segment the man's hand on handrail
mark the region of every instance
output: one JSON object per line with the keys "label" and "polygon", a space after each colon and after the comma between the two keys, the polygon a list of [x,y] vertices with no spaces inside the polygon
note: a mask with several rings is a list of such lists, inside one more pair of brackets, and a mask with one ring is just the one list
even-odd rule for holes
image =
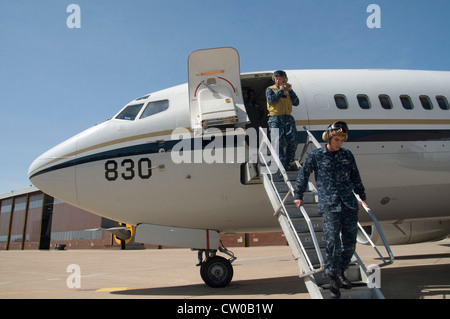
{"label": "man's hand on handrail", "polygon": [[299,210],[301,208],[299,207],[303,205],[303,200],[294,200],[294,203]]}
{"label": "man's hand on handrail", "polygon": [[364,208],[369,209],[369,207],[366,201],[358,200],[359,204],[363,206]]}

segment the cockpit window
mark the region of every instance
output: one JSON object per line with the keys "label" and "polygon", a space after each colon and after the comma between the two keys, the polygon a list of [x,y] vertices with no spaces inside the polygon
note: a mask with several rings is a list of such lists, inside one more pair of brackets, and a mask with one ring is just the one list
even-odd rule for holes
{"label": "cockpit window", "polygon": [[140,111],[144,104],[137,104],[133,105],[130,105],[125,108],[121,113],[116,116],[116,119],[127,120],[133,121],[136,117],[137,115]]}
{"label": "cockpit window", "polygon": [[168,109],[169,105],[169,100],[160,100],[162,101],[158,101],[150,102],[148,103],[145,109],[140,117],[140,119],[142,119],[150,116],[164,111]]}

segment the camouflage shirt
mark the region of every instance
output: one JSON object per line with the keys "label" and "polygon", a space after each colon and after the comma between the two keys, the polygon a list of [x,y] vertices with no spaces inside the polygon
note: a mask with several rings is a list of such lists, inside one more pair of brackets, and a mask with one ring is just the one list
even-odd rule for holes
{"label": "camouflage shirt", "polygon": [[309,153],[299,173],[294,189],[294,200],[303,199],[303,194],[307,188],[309,176],[314,171],[316,180],[319,198],[319,202],[318,206],[319,212],[334,211],[341,211],[341,205],[345,204],[350,210],[358,210],[358,202],[352,191],[359,195],[362,200],[366,200],[365,189],[362,183],[355,159],[351,151],[342,147],[336,152],[330,152],[325,146]]}

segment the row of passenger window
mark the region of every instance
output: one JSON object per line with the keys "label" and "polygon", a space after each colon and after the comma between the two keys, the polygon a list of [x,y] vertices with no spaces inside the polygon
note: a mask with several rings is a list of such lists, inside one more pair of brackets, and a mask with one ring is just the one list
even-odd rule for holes
{"label": "row of passenger window", "polygon": [[[337,108],[344,110],[344,109],[348,109],[349,105],[346,96],[342,94],[336,94],[334,98]],[[370,100],[368,96],[363,94],[358,94],[357,99],[358,103],[361,109],[371,109],[372,105]],[[388,95],[384,94],[380,94],[378,97],[380,103],[383,109],[390,110],[388,109],[393,109],[393,104],[391,99]],[[409,110],[414,109],[414,105],[409,95],[400,95],[399,98],[402,105],[404,109]],[[421,95],[419,99],[423,108],[426,110],[432,110],[434,107],[432,101],[429,96]],[[440,109],[445,110],[449,110],[450,108],[447,98],[443,96],[436,96],[436,101]]]}
{"label": "row of passenger window", "polygon": [[[139,118],[142,119],[167,110],[169,106],[169,100],[162,100],[160,101],[149,102]],[[128,105],[124,110],[117,115],[116,119],[128,120],[133,121],[140,112],[145,103],[140,104]],[[346,96],[342,94],[336,94],[334,97],[335,102],[338,109],[348,109],[349,105]],[[393,108],[393,104],[390,97],[385,94],[380,94],[378,97],[381,107],[388,110]],[[368,96],[360,93],[357,97],[358,104],[363,109],[371,109],[372,105]],[[414,109],[414,105],[409,95],[400,95],[399,98],[404,109],[409,110]],[[434,108],[430,97],[422,94],[419,99],[423,108],[426,110],[431,110]],[[446,97],[444,96],[436,96],[436,101],[440,109],[445,110],[449,110],[450,106]]]}
{"label": "row of passenger window", "polygon": [[[169,105],[169,100],[162,100],[160,101],[149,102],[139,118],[142,119],[150,116],[164,111],[168,109]],[[139,113],[144,105],[144,103],[140,104],[136,104],[127,106],[126,108],[115,117],[116,119],[127,120],[133,121]]]}

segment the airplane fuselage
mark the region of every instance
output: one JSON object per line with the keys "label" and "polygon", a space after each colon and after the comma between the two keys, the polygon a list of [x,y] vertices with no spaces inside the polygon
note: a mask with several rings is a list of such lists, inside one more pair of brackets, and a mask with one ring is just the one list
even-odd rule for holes
{"label": "airplane fuselage", "polygon": [[[181,139],[172,133],[179,127],[191,131],[192,145],[202,145],[192,150],[192,159],[199,158],[213,141],[193,132],[187,83],[154,93],[128,103],[139,109],[134,118],[119,114],[110,120],[95,126],[66,141],[40,156],[30,167],[29,173],[32,183],[45,192],[67,203],[108,218],[133,225],[142,223],[201,229],[212,229],[222,232],[247,232],[277,230],[279,226],[262,184],[242,184],[242,162],[236,160],[223,163],[188,162],[174,163],[172,151],[178,148]],[[450,111],[448,103],[450,96],[450,72],[390,70],[288,70],[289,81],[300,99],[300,106],[294,108],[292,114],[296,120],[299,155],[306,138],[305,126],[319,138],[327,125],[339,120],[346,121],[350,127],[349,140],[343,147],[350,149],[355,156],[368,197],[367,201],[381,222],[390,223],[411,220],[450,220]],[[265,88],[272,83],[268,72],[241,74],[242,91],[255,87],[261,106],[265,107]],[[161,110],[142,118],[142,114],[151,102],[166,101]],[[223,147],[238,149],[244,147],[237,142]],[[362,223],[370,221],[362,211],[359,217]]]}

